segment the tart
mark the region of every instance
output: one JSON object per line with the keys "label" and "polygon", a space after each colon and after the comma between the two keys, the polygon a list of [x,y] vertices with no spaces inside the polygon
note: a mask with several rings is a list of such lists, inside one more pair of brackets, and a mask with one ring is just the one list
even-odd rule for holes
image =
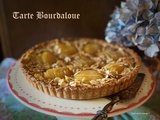
{"label": "tart", "polygon": [[110,95],[118,92],[128,87],[134,80],[139,70],[141,62],[140,57],[132,50],[128,48],[118,46],[114,44],[108,43],[104,40],[95,39],[91,38],[64,38],[62,39],[56,39],[44,42],[36,45],[27,51],[23,54],[20,60],[21,64],[21,68],[26,78],[33,87],[49,95],[61,98],[72,99],[91,99],[98,98]]}

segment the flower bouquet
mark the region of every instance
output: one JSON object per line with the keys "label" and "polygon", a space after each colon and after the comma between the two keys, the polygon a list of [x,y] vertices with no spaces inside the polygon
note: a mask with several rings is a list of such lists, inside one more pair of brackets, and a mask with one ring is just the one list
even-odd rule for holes
{"label": "flower bouquet", "polygon": [[116,7],[116,8],[111,16],[112,19],[108,22],[105,32],[105,37],[106,41],[116,43],[120,45],[131,47],[135,46],[140,50],[144,51],[144,54],[149,57],[152,57],[157,56],[160,50],[160,0],[126,0],[126,2],[121,2],[121,7]]}

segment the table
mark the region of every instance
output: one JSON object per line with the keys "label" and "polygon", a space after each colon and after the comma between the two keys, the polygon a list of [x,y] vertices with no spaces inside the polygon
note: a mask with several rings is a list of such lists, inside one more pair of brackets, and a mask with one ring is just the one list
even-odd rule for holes
{"label": "table", "polygon": [[[23,119],[32,120],[38,120],[36,119],[45,120],[57,120],[56,116],[52,116],[41,113],[33,110],[29,108],[22,104],[14,98],[8,89],[7,85],[6,84],[6,78],[7,72],[10,67],[15,61],[15,60],[11,58],[7,58],[3,60],[0,66],[0,90],[4,92],[1,92],[0,95],[0,119],[5,120],[5,119],[10,120],[15,120],[13,119],[19,120]],[[160,119],[159,115],[156,113],[154,112],[159,110],[158,109],[157,106],[160,106],[158,101],[160,97],[157,93],[157,86],[156,89],[153,95],[145,104],[146,106],[141,106],[131,111],[126,113],[127,114],[122,114],[118,116],[111,117],[108,119],[117,119],[117,118],[121,120],[122,118],[122,120],[126,118],[129,119],[138,120],[136,119],[142,120],[146,120],[150,118],[155,118]],[[151,109],[146,107],[147,106],[149,106],[150,104],[154,104],[155,102],[155,104]],[[156,110],[154,111],[153,111],[153,109]]]}

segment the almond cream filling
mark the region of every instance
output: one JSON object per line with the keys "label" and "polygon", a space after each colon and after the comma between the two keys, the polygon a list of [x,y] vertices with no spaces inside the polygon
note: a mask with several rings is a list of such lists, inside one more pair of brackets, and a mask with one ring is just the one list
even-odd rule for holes
{"label": "almond cream filling", "polygon": [[24,57],[27,62],[26,63],[26,67],[30,73],[30,74],[34,76],[36,80],[45,81],[43,82],[48,83],[52,85],[67,86],[80,86],[89,85],[93,86],[99,84],[104,84],[111,80],[115,80],[119,78],[133,70],[134,68],[135,61],[129,53],[124,50],[124,49],[105,45],[104,44],[100,44],[101,42],[97,45],[97,40],[95,43],[85,42],[81,43],[77,41],[71,42],[61,41],[61,44],[57,39],[56,43],[49,44],[46,46],[41,45],[40,49],[36,49],[35,51],[31,51]]}

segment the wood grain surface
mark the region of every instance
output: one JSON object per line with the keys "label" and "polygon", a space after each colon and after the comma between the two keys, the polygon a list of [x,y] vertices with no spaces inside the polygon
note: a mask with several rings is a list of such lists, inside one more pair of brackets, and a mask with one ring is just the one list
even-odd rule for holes
{"label": "wood grain surface", "polygon": [[[1,23],[1,41],[4,57],[11,57],[18,58],[28,49],[34,45],[43,41],[52,39],[56,38],[69,37],[84,37],[99,38],[104,39],[105,34],[104,33],[108,20],[110,20],[110,16],[115,8],[120,5],[121,0],[94,0],[96,1],[90,0],[33,0],[24,0],[26,1],[18,0],[11,1],[9,0],[0,0],[1,8],[1,19],[0,17]],[[80,19],[66,19],[68,20],[60,19],[45,19],[41,20],[31,19],[13,19],[13,12],[27,13],[31,13],[35,14],[38,11],[42,11],[46,13],[62,13],[66,12],[71,13],[80,14]]]}

